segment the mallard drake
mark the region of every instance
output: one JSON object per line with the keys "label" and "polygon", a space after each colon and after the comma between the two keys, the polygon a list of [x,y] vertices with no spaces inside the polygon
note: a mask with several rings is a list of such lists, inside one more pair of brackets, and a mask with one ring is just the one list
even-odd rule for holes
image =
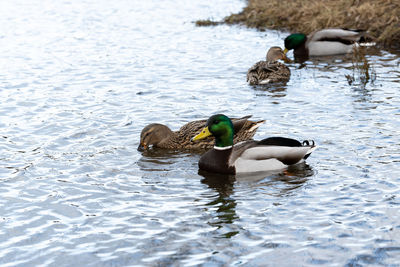
{"label": "mallard drake", "polygon": [[207,137],[211,135],[215,137],[215,147],[202,155],[199,161],[199,168],[206,171],[224,174],[233,174],[279,170],[298,163],[306,159],[316,148],[313,141],[303,141],[303,143],[293,139],[281,137],[272,137],[257,141],[252,140],[246,141],[233,145],[233,125],[230,119],[221,113],[210,117],[207,121],[204,128],[201,133],[195,136],[192,140],[199,140]]}
{"label": "mallard drake", "polygon": [[294,49],[294,56],[296,57],[305,58],[309,56],[324,56],[342,54],[350,53],[353,51],[353,47],[358,44],[371,42],[372,38],[366,34],[365,30],[355,30],[335,28],[325,29],[313,32],[307,36],[302,33],[295,33],[288,36],[284,39],[285,48],[284,53],[286,54],[289,50]]}
{"label": "mallard drake", "polygon": [[[194,135],[199,134],[206,122],[206,120],[196,120],[183,125],[178,131],[173,131],[165,125],[156,123],[148,124],[142,131],[140,137],[140,143],[137,150],[141,151],[148,149],[151,145],[154,147],[169,149],[183,149],[190,150],[209,149],[213,147],[214,142],[211,137],[206,139],[201,142],[194,142],[191,140]],[[260,125],[265,122],[264,120],[256,121],[251,121],[248,119],[252,116],[246,116],[241,118],[233,118],[234,136],[233,140],[235,143],[251,139]]]}
{"label": "mallard drake", "polygon": [[283,51],[280,47],[274,46],[269,49],[266,56],[266,61],[260,61],[256,63],[248,70],[247,75],[247,81],[251,85],[266,84],[280,82],[287,82],[290,78],[290,70],[287,66],[282,63],[277,61],[279,59],[287,61],[288,59]]}

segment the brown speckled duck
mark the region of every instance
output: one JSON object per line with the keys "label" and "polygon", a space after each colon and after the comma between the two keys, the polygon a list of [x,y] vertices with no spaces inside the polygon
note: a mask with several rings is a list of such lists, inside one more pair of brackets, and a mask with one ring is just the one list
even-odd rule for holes
{"label": "brown speckled duck", "polygon": [[[159,148],[178,150],[200,150],[211,149],[214,145],[214,141],[212,137],[204,139],[200,142],[191,141],[192,137],[200,133],[206,122],[206,120],[196,120],[183,125],[178,131],[173,131],[165,125],[156,123],[148,124],[142,131],[140,137],[140,143],[138,147],[139,151],[147,150],[151,146]],[[258,127],[265,122],[264,120],[256,121],[247,120],[252,116],[244,116],[246,117],[232,119],[234,130],[234,137],[233,142],[237,143],[243,141],[252,139]]]}
{"label": "brown speckled duck", "polygon": [[247,81],[251,85],[258,85],[274,83],[281,82],[287,82],[290,78],[290,69],[284,64],[278,61],[279,59],[289,61],[285,54],[283,50],[279,47],[274,46],[270,48],[266,56],[266,61],[260,61],[256,63],[248,70],[247,75]]}
{"label": "brown speckled duck", "polygon": [[301,162],[308,158],[309,156],[316,148],[313,141],[303,141],[302,143],[294,139],[282,137],[271,137],[259,141],[251,140],[246,141],[233,145],[233,126],[231,120],[223,114],[218,114],[210,117],[201,133],[195,136],[192,140],[200,140],[211,135],[215,137],[215,147],[203,154],[199,161],[199,168],[205,171],[224,174],[233,174],[263,172],[282,169]]}

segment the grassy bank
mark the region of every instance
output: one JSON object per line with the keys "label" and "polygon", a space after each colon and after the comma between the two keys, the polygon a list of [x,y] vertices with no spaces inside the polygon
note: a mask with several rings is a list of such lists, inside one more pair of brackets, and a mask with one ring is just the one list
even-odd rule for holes
{"label": "grassy bank", "polygon": [[[248,0],[247,5],[240,13],[230,15],[224,19],[224,23],[233,24],[239,23],[262,30],[267,28],[274,29],[285,29],[291,32],[302,32],[307,34],[318,29],[333,27],[360,29],[366,29],[376,40],[380,44],[385,46],[396,47],[400,47],[400,0],[329,0],[325,1],[321,0]],[[199,21],[206,25],[206,21]]]}

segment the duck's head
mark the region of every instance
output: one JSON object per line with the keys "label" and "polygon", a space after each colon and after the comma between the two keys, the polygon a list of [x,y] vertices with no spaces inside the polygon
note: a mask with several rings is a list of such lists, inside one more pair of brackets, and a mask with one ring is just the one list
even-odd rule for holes
{"label": "duck's head", "polygon": [[140,136],[140,143],[137,149],[140,151],[147,150],[151,145],[155,146],[167,138],[172,134],[172,132],[167,126],[160,124],[154,123],[148,125],[144,128],[143,129]]}
{"label": "duck's head", "polygon": [[234,128],[232,123],[230,119],[226,116],[222,114],[217,114],[210,117],[207,121],[205,127],[199,134],[195,136],[192,140],[198,140],[203,139],[211,135],[213,135],[216,141],[215,146],[220,147],[225,147],[232,146],[233,144]]}
{"label": "duck's head", "polygon": [[281,48],[277,46],[272,46],[268,51],[266,57],[267,61],[272,61],[283,60],[286,62],[290,61],[286,56],[284,52]]}
{"label": "duck's head", "polygon": [[307,37],[305,34],[301,33],[294,33],[296,34],[292,34],[286,37],[284,41],[285,48],[284,53],[286,54],[289,50],[298,48],[299,47],[305,43],[307,39]]}

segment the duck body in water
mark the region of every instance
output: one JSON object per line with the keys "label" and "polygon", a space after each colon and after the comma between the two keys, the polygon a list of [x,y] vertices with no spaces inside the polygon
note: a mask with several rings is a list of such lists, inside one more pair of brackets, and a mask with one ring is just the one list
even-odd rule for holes
{"label": "duck body in water", "polygon": [[270,48],[266,56],[266,61],[260,61],[256,63],[248,70],[247,75],[247,81],[251,85],[259,85],[275,83],[280,82],[287,82],[290,78],[290,69],[284,64],[277,60],[283,60],[287,61],[288,59],[281,48],[276,46]]}
{"label": "duck body in water", "polygon": [[285,38],[284,43],[285,47],[284,51],[285,55],[289,50],[294,50],[294,58],[307,58],[310,56],[327,56],[343,54],[352,53],[354,48],[361,45],[368,46],[374,45],[370,36],[363,30],[355,30],[335,28],[330,28],[316,31],[308,35],[301,33],[295,33],[290,35]]}
{"label": "duck body in water", "polygon": [[245,141],[233,145],[233,126],[231,120],[226,116],[222,114],[218,114],[210,117],[201,133],[195,136],[192,140],[200,140],[211,135],[215,137],[215,146],[200,157],[199,163],[199,169],[210,172],[225,174],[233,174],[262,172],[283,169],[287,167],[301,162],[308,158],[312,152],[316,149],[314,142],[306,140],[301,143],[294,139],[282,137],[272,137],[257,141],[253,140]]}
{"label": "duck body in water", "polygon": [[[155,123],[150,124],[143,128],[140,137],[140,143],[138,147],[139,152],[149,149],[150,147],[174,150],[201,150],[213,148],[214,140],[210,137],[205,139],[200,142],[194,142],[191,140],[194,135],[199,134],[206,122],[206,120],[196,120],[183,125],[179,130],[173,131],[166,125]],[[264,120],[256,121],[249,120],[251,115],[240,118],[233,118],[234,136],[234,142],[237,143],[243,141],[252,139],[256,132],[259,126],[265,122]]]}

